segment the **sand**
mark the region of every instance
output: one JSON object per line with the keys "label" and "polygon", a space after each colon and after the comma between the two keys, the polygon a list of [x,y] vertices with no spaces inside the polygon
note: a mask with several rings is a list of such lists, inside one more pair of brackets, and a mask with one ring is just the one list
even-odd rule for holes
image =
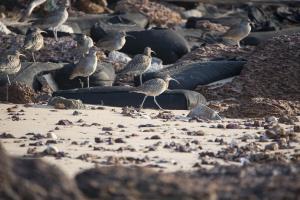
{"label": "sand", "polygon": [[[254,138],[264,131],[263,127],[245,129],[246,119],[226,119],[222,121],[206,122],[187,121],[184,117],[189,112],[184,110],[170,111],[180,119],[168,120],[158,118],[154,120],[153,116],[157,116],[160,111],[145,109],[143,116],[134,118],[127,116],[122,116],[122,108],[104,107],[98,108],[90,105],[84,110],[76,110],[82,114],[73,115],[74,110],[60,110],[44,105],[35,105],[29,106],[10,104],[0,104],[0,135],[5,132],[16,137],[11,139],[0,139],[9,154],[16,156],[36,157],[40,154],[28,154],[28,149],[36,148],[35,152],[43,152],[47,147],[46,143],[54,139],[48,138],[33,140],[29,133],[40,134],[46,137],[48,133],[53,133],[58,137],[53,145],[65,156],[57,156],[48,155],[39,157],[59,167],[71,177],[82,170],[96,166],[121,165],[133,165],[146,166],[163,172],[188,171],[198,169],[194,166],[209,167],[216,165],[241,165],[240,161],[226,161],[226,159],[205,156],[199,157],[200,152],[212,152],[216,153],[229,146],[238,144],[242,146],[258,140]],[[225,125],[230,123],[238,124],[242,127],[236,129],[210,128],[219,124]],[[292,154],[295,149],[299,149],[299,143],[292,143],[293,148],[276,150],[285,154]],[[59,120],[69,120],[73,125],[57,125]],[[246,135],[251,138],[245,142],[241,142],[241,137]],[[259,144],[263,148],[272,141],[266,141]],[[42,141],[42,146],[30,146],[38,141]],[[282,125],[289,131],[294,125]],[[95,137],[100,139],[101,143],[95,143]],[[154,127],[139,127],[147,124]],[[77,158],[85,154],[89,154],[81,159]],[[172,143],[178,144],[172,147]],[[221,139],[225,142],[216,141]],[[11,112],[7,111],[8,107]]]}

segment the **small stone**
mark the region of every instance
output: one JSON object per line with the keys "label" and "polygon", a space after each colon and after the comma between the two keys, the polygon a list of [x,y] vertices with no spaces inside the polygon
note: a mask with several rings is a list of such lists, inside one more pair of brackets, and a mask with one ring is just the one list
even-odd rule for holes
{"label": "small stone", "polygon": [[155,140],[161,139],[161,137],[157,135],[154,135],[150,137],[150,139]]}
{"label": "small stone", "polygon": [[265,133],[268,138],[273,139],[277,139],[282,137],[286,137],[287,135],[287,134],[283,127],[282,127],[278,125],[272,127],[267,130],[266,131]]}
{"label": "small stone", "polygon": [[10,139],[15,138],[15,136],[9,133],[3,132],[5,133],[0,134],[0,138],[3,139]]}
{"label": "small stone", "polygon": [[256,120],[255,120],[253,124],[254,127],[258,127],[262,126],[262,123],[260,121]]}
{"label": "small stone", "polygon": [[238,124],[230,123],[226,125],[226,129],[239,129],[240,127]]}
{"label": "small stone", "polygon": [[102,131],[113,131],[113,128],[111,127],[104,127],[103,126]]}
{"label": "small stone", "polygon": [[276,143],[273,143],[269,144],[265,146],[265,150],[275,151],[279,149],[279,145]]}
{"label": "small stone", "polygon": [[286,116],[281,116],[278,120],[279,123],[282,123],[290,125],[294,125],[295,123],[294,119],[291,119],[293,118],[288,116],[284,115]]}
{"label": "small stone", "polygon": [[118,124],[117,127],[120,128],[126,128],[124,125]]}
{"label": "small stone", "polygon": [[65,125],[63,126],[73,125],[73,123],[71,121],[67,120],[59,120],[57,124],[55,125]]}
{"label": "small stone", "polygon": [[269,117],[265,117],[265,122],[270,123],[276,124],[278,121],[276,117],[274,116],[267,116]]}
{"label": "small stone", "polygon": [[224,129],[226,127],[222,124],[219,124],[218,123],[217,128]]}
{"label": "small stone", "polygon": [[49,100],[48,105],[61,108],[66,109],[85,109],[85,105],[83,104],[81,100],[68,99],[61,97],[54,97]]}
{"label": "small stone", "polygon": [[57,155],[55,154],[59,153],[59,151],[57,147],[50,145],[46,148],[45,153],[47,153],[49,155]]}
{"label": "small stone", "polygon": [[117,138],[113,141],[116,143],[127,143],[121,138]]}
{"label": "small stone", "polygon": [[295,125],[294,128],[294,132],[295,132],[299,133],[300,131],[300,126],[299,125]]}
{"label": "small stone", "polygon": [[54,133],[50,133],[52,132],[48,133],[47,134],[47,138],[54,139],[52,140],[57,140],[58,138],[56,134]]}
{"label": "small stone", "polygon": [[78,111],[75,111],[71,114],[74,116],[78,116],[78,115],[82,114],[82,113]]}
{"label": "small stone", "polygon": [[94,139],[95,143],[102,143],[104,141],[100,139],[102,138],[96,137]]}

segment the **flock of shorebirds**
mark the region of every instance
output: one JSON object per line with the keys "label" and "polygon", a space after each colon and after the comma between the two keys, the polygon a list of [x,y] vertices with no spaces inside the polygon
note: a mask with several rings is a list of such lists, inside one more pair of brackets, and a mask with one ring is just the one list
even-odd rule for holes
{"label": "flock of shorebirds", "polygon": [[[83,34],[75,37],[79,51],[81,52],[81,57],[70,75],[69,79],[73,79],[76,77],[87,77],[87,86],[89,89],[89,78],[96,70],[98,62],[96,52],[97,54],[97,47],[107,52],[116,51],[122,49],[126,42],[126,36],[130,36],[123,31],[115,31],[107,34],[96,43],[94,47],[94,41],[88,36]],[[152,59],[151,54],[153,52],[150,47],[145,47],[143,54],[136,54],[125,66],[119,73],[120,76],[125,74],[139,76],[140,78],[140,86],[136,87],[132,92],[140,93],[145,95],[142,104],[139,106],[142,108],[145,101],[148,96],[152,96],[157,106],[162,109],[156,100],[157,95],[158,96],[168,89],[170,79],[171,80],[177,81],[168,75],[161,75],[161,77],[149,80],[143,83],[142,80],[142,75],[150,68]],[[66,22],[68,18],[68,12],[67,10],[70,5],[67,1],[50,14],[47,18],[43,20],[43,24],[48,26],[46,27],[52,30],[56,41],[58,40],[57,33],[58,28]],[[27,51],[31,51],[32,55],[32,60],[36,62],[34,52],[38,51],[44,47],[44,40],[42,34],[44,31],[37,27],[32,27],[27,31],[22,50]],[[7,74],[7,101],[8,99],[8,87],[11,83],[8,75],[16,74],[21,68],[20,56],[26,56],[17,50],[12,55],[8,55],[0,64],[0,74]],[[223,38],[235,42],[240,48],[240,41],[250,33],[251,27],[248,19],[244,19],[241,23],[230,28],[223,36]],[[34,0],[29,6],[22,20],[30,15],[35,7],[47,1],[45,0]]]}

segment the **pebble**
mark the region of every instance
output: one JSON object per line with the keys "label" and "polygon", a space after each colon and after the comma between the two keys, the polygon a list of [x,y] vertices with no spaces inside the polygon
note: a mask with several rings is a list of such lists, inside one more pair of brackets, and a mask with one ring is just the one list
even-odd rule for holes
{"label": "pebble", "polygon": [[47,134],[47,138],[54,139],[52,140],[57,140],[58,138],[56,134],[54,133],[50,133],[52,132],[48,133]]}
{"label": "pebble", "polygon": [[272,143],[270,144],[269,144],[265,146],[265,150],[268,150],[275,151],[279,149],[279,145],[276,143]]}
{"label": "pebble", "polygon": [[300,133],[300,125],[295,125],[294,128],[294,132]]}
{"label": "pebble", "polygon": [[0,134],[0,138],[3,139],[8,139],[15,138],[15,136],[9,133],[3,132],[5,133]]}
{"label": "pebble", "polygon": [[55,125],[65,125],[63,126],[73,125],[73,123],[71,121],[67,120],[59,120],[57,124]]}
{"label": "pebble", "polygon": [[265,122],[273,124],[275,124],[279,121],[278,120],[275,116],[267,116],[269,117],[265,117]]}
{"label": "pebble", "polygon": [[58,148],[52,145],[50,145],[46,148],[45,153],[47,153],[49,155],[56,155],[58,152],[59,154],[59,152]]}
{"label": "pebble", "polygon": [[113,128],[111,127],[104,127],[103,126],[102,131],[113,131]]}
{"label": "pebble", "polygon": [[226,129],[238,129],[241,127],[237,124],[233,123],[230,123],[226,125]]}
{"label": "pebble", "polygon": [[113,141],[116,143],[126,143],[123,138],[117,138]]}
{"label": "pebble", "polygon": [[162,138],[158,135],[154,135],[150,137],[150,139],[155,140],[161,139]]}

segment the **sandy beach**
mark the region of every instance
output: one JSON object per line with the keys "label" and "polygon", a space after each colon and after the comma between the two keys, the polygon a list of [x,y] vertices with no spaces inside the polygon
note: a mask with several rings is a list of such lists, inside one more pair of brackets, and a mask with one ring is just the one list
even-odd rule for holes
{"label": "sandy beach", "polygon": [[[231,145],[244,146],[255,141],[262,151],[272,141],[257,142],[260,135],[265,131],[263,127],[247,127],[247,123],[251,124],[254,120],[240,119],[225,119],[221,121],[204,122],[188,121],[185,117],[189,111],[170,111],[178,119],[164,119],[157,117],[160,111],[147,109],[142,111],[142,115],[135,118],[128,116],[123,116],[121,108],[89,106],[83,110],[63,110],[44,105],[35,105],[29,106],[9,104],[0,104],[0,124],[1,130],[0,135],[4,133],[11,134],[16,138],[6,139],[0,139],[9,154],[14,156],[39,157],[61,168],[71,177],[81,171],[96,166],[125,165],[135,165],[144,166],[165,172],[172,172],[180,170],[187,171],[196,170],[199,166],[209,168],[215,165],[242,165],[242,162],[235,162],[220,158],[205,156],[205,152],[212,152],[216,154]],[[270,153],[279,152],[289,156],[300,148],[299,143],[291,143],[291,148],[265,152]],[[49,145],[56,147],[63,154],[59,156],[47,155],[41,156],[37,153],[43,152]],[[287,131],[292,130],[293,125],[282,125]],[[64,120],[66,125],[58,125],[60,120]],[[225,128],[229,124],[240,127]],[[217,127],[224,124],[224,128]]]}

